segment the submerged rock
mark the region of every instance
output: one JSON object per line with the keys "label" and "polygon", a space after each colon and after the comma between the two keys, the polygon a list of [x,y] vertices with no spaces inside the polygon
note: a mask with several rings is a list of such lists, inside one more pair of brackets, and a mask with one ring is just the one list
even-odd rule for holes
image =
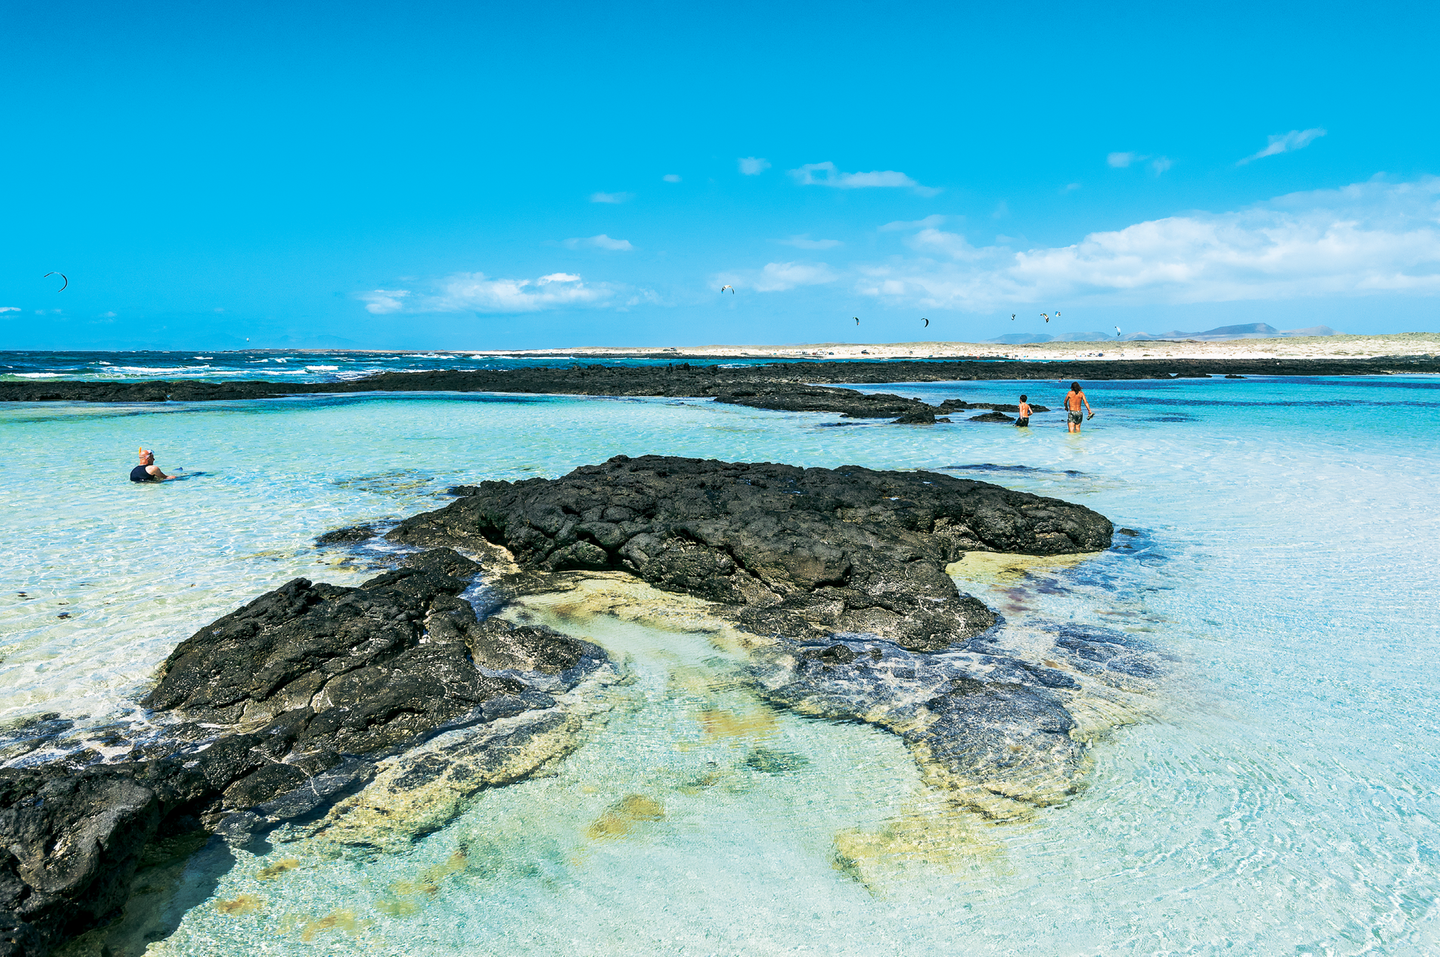
{"label": "submerged rock", "polygon": [[318,547],[325,547],[339,545],[353,545],[363,543],[375,537],[380,530],[373,524],[361,524],[332,530],[322,534],[315,539],[314,544]]}
{"label": "submerged rock", "polygon": [[[982,602],[960,592],[944,569],[970,550],[1058,556],[1108,548],[1114,528],[1103,516],[1081,506],[935,473],[878,472],[863,468],[813,469],[650,456],[632,459],[621,456],[551,481],[491,482],[456,490],[463,496],[443,509],[406,520],[389,536],[413,545],[461,544],[478,549],[503,547],[522,569],[501,585],[514,596],[547,591],[577,574],[627,572],[658,588],[715,602],[714,612],[756,637],[748,645],[753,683],[766,700],[820,718],[871,723],[901,735],[930,780],[989,817],[1006,817],[1061,800],[1079,788],[1084,757],[1065,698],[1079,685],[1071,673],[1009,657],[986,640],[998,619]],[[1113,642],[1065,633],[1055,646],[1083,669],[1138,670],[1145,663],[1113,651]],[[769,773],[778,765],[762,756],[754,767]]]}

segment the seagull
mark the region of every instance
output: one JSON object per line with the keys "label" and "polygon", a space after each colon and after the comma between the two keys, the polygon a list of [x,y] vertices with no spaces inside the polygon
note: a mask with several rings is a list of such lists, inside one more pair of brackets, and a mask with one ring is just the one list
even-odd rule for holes
{"label": "seagull", "polygon": [[735,292],[734,287],[728,284],[721,287],[720,292],[722,293],[728,289],[734,296]]}
{"label": "seagull", "polygon": [[924,326],[928,328],[929,322],[928,323],[928,318],[922,318],[922,322],[926,325]]}
{"label": "seagull", "polygon": [[68,279],[64,274],[57,271],[53,271],[46,274],[41,278],[47,278],[54,275],[60,275],[63,281],[63,284],[58,291],[64,291],[64,289],[68,287]]}

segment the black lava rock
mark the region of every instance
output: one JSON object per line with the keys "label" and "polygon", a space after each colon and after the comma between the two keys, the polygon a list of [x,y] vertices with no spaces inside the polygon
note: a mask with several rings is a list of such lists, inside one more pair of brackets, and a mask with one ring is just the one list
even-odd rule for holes
{"label": "black lava rock", "polygon": [[615,570],[628,572],[659,588],[725,603],[744,626],[761,633],[871,632],[916,650],[938,648],[988,629],[996,618],[981,602],[960,594],[943,568],[969,550],[1056,554],[1101,550],[1111,543],[1112,523],[1089,509],[984,483],[932,473],[879,472],[859,467],[830,469],[650,456],[633,459],[621,456],[557,479],[483,483],[445,508],[405,520],[388,537],[412,545],[504,546],[524,568],[538,571]]}

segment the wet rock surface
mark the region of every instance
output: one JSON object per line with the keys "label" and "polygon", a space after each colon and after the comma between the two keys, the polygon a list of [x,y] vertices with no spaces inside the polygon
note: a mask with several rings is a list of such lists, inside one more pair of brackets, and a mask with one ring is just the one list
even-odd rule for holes
{"label": "wet rock surface", "polygon": [[559,479],[485,483],[456,489],[463,496],[444,508],[403,521],[388,537],[405,544],[506,548],[523,569],[539,571],[608,570],[630,572],[651,585],[731,606],[736,619],[757,634],[867,632],[913,650],[935,650],[980,633],[996,622],[993,613],[976,599],[961,594],[943,569],[969,550],[1046,555],[1097,551],[1109,546],[1113,528],[1106,518],[1084,507],[980,482],[932,473],[880,472],[858,467],[826,469],[652,456],[618,457],[598,466],[583,467]]}
{"label": "wet rock surface", "polygon": [[[326,806],[370,782],[379,761],[449,732],[505,722],[507,747],[514,753],[565,719],[553,696],[576,685],[606,660],[599,647],[539,627],[478,620],[464,593],[480,566],[445,548],[412,556],[406,564],[351,589],[296,579],[203,628],[176,648],[144,703],[169,722],[158,738],[108,762],[91,752],[32,768],[0,769],[0,918],[15,922],[9,953],[37,954],[104,921],[122,906],[142,851],[156,839],[201,829],[239,841]],[[556,744],[521,755],[532,760],[491,768],[502,781],[520,777],[564,745]],[[471,790],[493,782],[478,772],[468,781]]]}

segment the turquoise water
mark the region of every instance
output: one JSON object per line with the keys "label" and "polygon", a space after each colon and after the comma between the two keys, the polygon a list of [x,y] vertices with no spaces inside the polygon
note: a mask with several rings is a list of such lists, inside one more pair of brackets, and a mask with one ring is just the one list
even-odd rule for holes
{"label": "turquoise water", "polygon": [[[443,503],[442,489],[457,482],[554,474],[616,454],[666,453],[736,459],[953,471],[1083,503],[1144,534],[1142,558],[1115,553],[1008,588],[976,588],[1020,630],[1031,620],[1077,617],[1137,631],[1169,657],[1170,670],[1140,719],[1093,741],[1088,790],[1016,824],[989,824],[942,810],[895,737],[860,725],[829,725],[766,709],[736,678],[741,659],[704,638],[600,617],[581,630],[627,663],[633,682],[603,691],[615,706],[575,753],[535,779],[485,793],[451,824],[397,853],[362,856],[301,839],[257,855],[213,845],[191,861],[175,895],[114,952],[152,953],[579,954],[1428,954],[1440,949],[1440,771],[1434,663],[1440,660],[1440,605],[1431,597],[1440,565],[1440,444],[1431,439],[1440,383],[1422,378],[1104,383],[1086,385],[1098,417],[1069,437],[1055,412],[1037,415],[1030,431],[977,424],[906,428],[681,401],[463,396],[370,396],[133,408],[44,405],[0,408],[0,440],[7,451],[0,525],[0,717],[57,712],[93,727],[144,727],[133,701],[174,643],[251,597],[298,575],[353,585],[371,574],[364,555],[314,549],[313,537],[339,525],[398,517]],[[905,395],[1058,404],[1065,385],[1028,382],[884,386]],[[204,472],[183,482],[135,488],[124,479],[138,444],[157,449],[159,465]]]}

